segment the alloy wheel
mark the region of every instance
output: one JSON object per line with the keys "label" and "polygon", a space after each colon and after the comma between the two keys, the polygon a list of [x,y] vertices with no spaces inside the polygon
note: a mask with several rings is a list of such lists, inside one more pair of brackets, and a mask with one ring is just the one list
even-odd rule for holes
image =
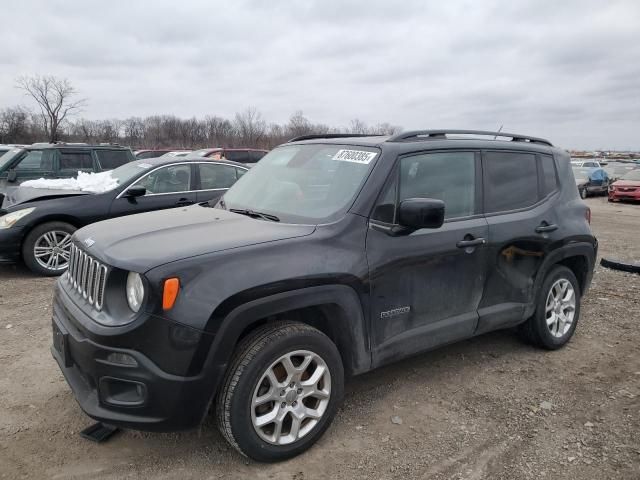
{"label": "alloy wheel", "polygon": [[39,265],[48,270],[55,271],[60,271],[67,268],[69,260],[71,243],[71,234],[65,231],[59,230],[51,230],[38,237],[34,245],[34,256]]}
{"label": "alloy wheel", "polygon": [[547,296],[546,303],[545,315],[547,326],[551,334],[557,338],[564,336],[570,329],[574,321],[576,306],[576,295],[572,284],[567,279],[561,278],[553,284]]}
{"label": "alloy wheel", "polygon": [[275,445],[285,445],[293,443],[309,434],[322,418],[328,406],[331,393],[331,377],[326,362],[318,355],[308,350],[298,350],[283,355],[270,365],[262,375],[254,391],[251,406],[251,416],[253,427],[262,440]]}

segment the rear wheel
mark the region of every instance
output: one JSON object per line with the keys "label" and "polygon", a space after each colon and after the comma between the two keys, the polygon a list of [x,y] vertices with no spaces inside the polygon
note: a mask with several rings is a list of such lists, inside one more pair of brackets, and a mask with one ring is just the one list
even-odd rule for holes
{"label": "rear wheel", "polygon": [[304,451],[314,444],[329,426],[341,402],[343,394],[343,368],[340,355],[334,343],[323,333],[305,324],[289,322],[279,322],[259,328],[242,341],[227,372],[222,390],[218,396],[216,411],[219,427],[222,433],[232,446],[245,455],[259,461],[277,461],[292,457]]}
{"label": "rear wheel", "polygon": [[37,226],[28,233],[23,243],[22,250],[23,259],[28,268],[37,274],[48,276],[54,276],[62,274],[68,267],[71,244],[71,237],[76,229],[74,226],[64,222],[49,222]]}
{"label": "rear wheel", "polygon": [[534,315],[521,326],[521,330],[527,340],[540,347],[548,349],[557,349],[565,345],[571,338],[576,328],[580,312],[580,292],[579,285],[575,276],[569,268],[562,266],[556,266],[546,277],[540,290]]}

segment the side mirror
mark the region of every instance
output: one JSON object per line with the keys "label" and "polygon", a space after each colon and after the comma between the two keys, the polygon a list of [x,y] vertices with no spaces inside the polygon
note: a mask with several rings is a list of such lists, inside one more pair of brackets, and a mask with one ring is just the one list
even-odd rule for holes
{"label": "side mirror", "polygon": [[133,198],[143,196],[146,194],[146,188],[142,186],[138,185],[136,185],[129,187],[125,192],[125,196],[131,198]]}
{"label": "side mirror", "polygon": [[427,198],[409,198],[400,203],[398,215],[398,221],[401,226],[413,230],[417,230],[423,228],[429,228],[434,229],[439,228],[444,224],[445,205],[442,200]]}
{"label": "side mirror", "polygon": [[16,171],[12,169],[13,170],[9,170],[7,176],[7,181],[12,183],[16,181],[17,179],[17,173]]}

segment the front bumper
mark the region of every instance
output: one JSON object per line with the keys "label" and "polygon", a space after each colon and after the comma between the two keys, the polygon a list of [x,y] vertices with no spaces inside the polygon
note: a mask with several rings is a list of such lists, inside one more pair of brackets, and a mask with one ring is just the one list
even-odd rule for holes
{"label": "front bumper", "polygon": [[623,200],[640,201],[640,188],[636,188],[633,190],[620,190],[622,189],[609,190],[608,195],[610,200]]}
{"label": "front bumper", "polygon": [[[57,288],[54,298],[52,319],[53,339],[51,351],[82,410],[89,416],[99,421],[127,428],[154,431],[173,431],[194,428],[200,424],[208,411],[209,405],[224,373],[224,365],[209,365],[197,376],[180,376],[165,372],[146,356],[136,350],[119,348],[98,343],[77,326],[77,316],[84,315],[61,288]],[[129,355],[129,361],[116,363],[107,357],[113,353]],[[171,347],[168,342],[166,355],[172,356]]]}
{"label": "front bumper", "polygon": [[21,246],[23,238],[23,228],[14,226],[12,228],[0,229],[0,263],[13,263],[19,261],[21,254]]}

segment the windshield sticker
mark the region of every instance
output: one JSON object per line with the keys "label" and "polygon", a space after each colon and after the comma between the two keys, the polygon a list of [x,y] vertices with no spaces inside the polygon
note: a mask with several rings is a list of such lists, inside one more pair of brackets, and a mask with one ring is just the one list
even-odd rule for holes
{"label": "windshield sticker", "polygon": [[350,162],[367,165],[375,158],[376,154],[375,152],[361,151],[354,150],[340,149],[332,158],[333,160]]}
{"label": "windshield sticker", "polygon": [[136,165],[136,166],[140,168],[147,169],[152,167],[152,165],[147,163],[140,163]]}

